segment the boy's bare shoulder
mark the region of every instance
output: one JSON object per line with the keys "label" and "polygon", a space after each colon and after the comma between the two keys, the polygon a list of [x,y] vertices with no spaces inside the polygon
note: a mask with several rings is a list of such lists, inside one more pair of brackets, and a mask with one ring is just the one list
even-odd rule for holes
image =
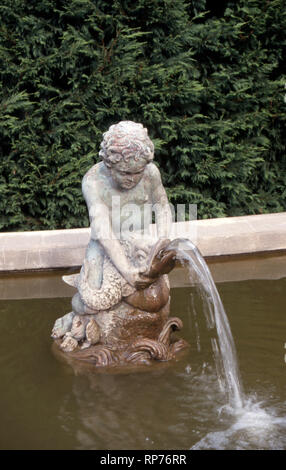
{"label": "boy's bare shoulder", "polygon": [[147,165],[146,170],[147,168],[147,174],[153,184],[162,184],[161,179],[161,175],[159,170],[157,166],[152,162],[151,162]]}
{"label": "boy's bare shoulder", "polygon": [[85,199],[88,205],[100,200],[104,191],[104,187],[108,184],[106,178],[105,166],[103,162],[99,162],[90,168],[84,176],[82,180],[82,192]]}
{"label": "boy's bare shoulder", "polygon": [[100,172],[103,162],[99,162],[94,165],[87,171],[83,177],[83,181],[87,181],[86,182],[97,177],[99,172]]}
{"label": "boy's bare shoulder", "polygon": [[97,182],[101,181],[104,176],[104,162],[100,162],[94,165],[87,171],[82,180],[82,186],[83,188],[87,188],[90,186],[94,186]]}

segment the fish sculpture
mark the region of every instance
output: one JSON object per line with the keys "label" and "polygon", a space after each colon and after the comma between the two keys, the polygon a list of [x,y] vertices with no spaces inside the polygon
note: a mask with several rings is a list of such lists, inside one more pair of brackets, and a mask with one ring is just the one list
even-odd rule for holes
{"label": "fish sculpture", "polygon": [[88,266],[85,260],[79,273],[62,277],[65,282],[78,290],[75,296],[78,301],[77,305],[82,305],[82,311],[73,311],[56,321],[53,329],[52,335],[61,351],[78,359],[87,360],[98,366],[114,365],[119,363],[146,364],[155,359],[162,361],[171,359],[177,351],[187,346],[185,340],[172,341],[170,333],[174,330],[182,328],[182,321],[176,318],[169,318],[170,288],[168,273],[175,267],[176,259],[176,252],[168,248],[171,240],[161,239],[155,243],[145,242],[144,248],[134,240],[122,243],[126,254],[137,267],[141,265],[146,267],[144,275],[152,280],[151,284],[143,289],[137,289],[125,280],[108,257],[106,255],[103,264],[103,279],[100,289],[92,289],[88,282],[87,273]]}

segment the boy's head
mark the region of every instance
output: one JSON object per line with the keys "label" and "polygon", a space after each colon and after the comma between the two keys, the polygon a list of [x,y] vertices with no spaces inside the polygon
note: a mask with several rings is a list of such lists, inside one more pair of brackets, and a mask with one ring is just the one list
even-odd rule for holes
{"label": "boy's head", "polygon": [[138,184],[143,174],[145,167],[154,157],[154,146],[148,135],[147,130],[141,124],[130,121],[122,121],[117,124],[111,126],[108,131],[103,134],[103,140],[101,144],[101,149],[99,153],[105,164],[110,170],[113,180],[123,189],[130,189]]}

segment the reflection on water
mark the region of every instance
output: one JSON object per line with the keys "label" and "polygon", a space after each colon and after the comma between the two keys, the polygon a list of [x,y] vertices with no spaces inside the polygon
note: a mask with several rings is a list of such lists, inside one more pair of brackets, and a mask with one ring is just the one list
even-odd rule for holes
{"label": "reflection on water", "polygon": [[[91,368],[73,367],[59,360],[52,352],[52,341],[49,335],[54,321],[69,309],[71,299],[44,299],[5,301],[0,302],[1,325],[0,384],[0,449],[7,449],[212,449],[282,449],[286,447],[285,428],[286,419],[284,378],[286,365],[284,361],[285,327],[284,313],[285,309],[286,279],[276,281],[254,281],[220,284],[219,289],[230,323],[238,355],[238,359],[247,402],[246,407],[236,414],[226,406],[224,397],[219,388],[212,351],[210,334],[205,322],[199,297],[194,288],[177,289],[172,291],[172,314],[182,317],[185,327],[181,334],[192,344],[190,350],[174,363],[157,364],[140,372],[125,371],[115,374],[95,371]],[[196,315],[189,315],[190,304]]]}

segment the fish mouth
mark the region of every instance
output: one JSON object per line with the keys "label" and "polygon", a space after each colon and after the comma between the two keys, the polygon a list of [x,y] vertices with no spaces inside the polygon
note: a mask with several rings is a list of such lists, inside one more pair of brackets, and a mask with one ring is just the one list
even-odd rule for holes
{"label": "fish mouth", "polygon": [[164,274],[168,274],[175,266],[176,260],[176,251],[173,249],[168,249],[171,242],[169,239],[161,239],[154,245],[151,251],[147,265],[147,270],[142,274],[151,278],[155,278],[160,276]]}

